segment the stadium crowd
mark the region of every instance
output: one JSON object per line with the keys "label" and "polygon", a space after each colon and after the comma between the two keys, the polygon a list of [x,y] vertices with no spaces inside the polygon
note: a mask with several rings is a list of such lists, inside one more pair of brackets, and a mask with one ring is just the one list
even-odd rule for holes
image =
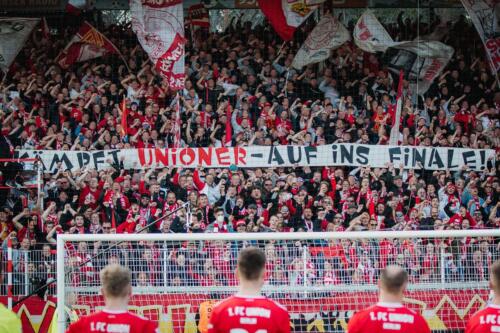
{"label": "stadium crowd", "polygon": [[[53,276],[55,239],[59,233],[97,234],[102,233],[133,233],[143,228],[152,233],[346,231],[373,230],[436,230],[496,228],[500,226],[498,163],[492,159],[482,172],[463,168],[459,171],[406,170],[390,163],[385,168],[311,167],[238,169],[181,169],[177,168],[124,170],[119,164],[107,170],[84,169],[73,171],[61,169],[43,174],[43,193],[23,188],[23,172],[4,162],[0,182],[0,213],[2,249],[11,238],[15,249],[15,272],[20,280],[24,274],[42,272],[45,280]],[[222,146],[227,121],[232,123],[232,145],[321,145],[331,143],[387,144],[392,123],[390,112],[395,102],[397,78],[388,71],[382,55],[365,53],[350,42],[339,48],[324,65],[312,65],[299,72],[289,66],[311,26],[306,24],[297,31],[295,39],[280,50],[281,42],[268,26],[251,29],[249,25],[221,33],[195,32],[186,44],[186,87],[181,93],[182,145],[193,147]],[[172,147],[174,143],[175,94],[155,72],[129,27],[95,25],[120,49],[128,64],[113,54],[62,69],[54,60],[79,26],[70,24],[48,39],[36,34],[27,44],[0,85],[0,157],[11,158],[15,149],[81,150]],[[499,149],[500,130],[498,119],[500,104],[499,82],[491,73],[474,27],[463,18],[450,25],[446,43],[456,48],[452,61],[423,97],[414,96],[405,80],[400,143],[408,145]],[[331,250],[318,249],[318,244],[307,244],[308,268],[304,270],[301,254],[289,255],[296,250],[272,243],[265,245],[271,260],[270,283],[327,284],[373,280],[378,270],[390,261],[402,261],[420,281],[437,278],[440,262],[437,255],[442,244],[412,240],[405,242],[346,242],[320,245]],[[188,279],[200,285],[218,285],[223,278],[223,266],[235,258],[231,244],[212,244],[201,254],[187,246],[169,251],[171,282]],[[462,281],[473,276],[487,277],[487,268],[498,252],[497,241],[485,240],[450,245],[446,263],[447,281]],[[144,260],[143,272],[161,270],[161,257],[155,244],[129,250],[125,242],[112,257],[122,261],[129,257]],[[430,25],[402,20],[386,27],[395,38],[406,39],[431,32],[437,21]],[[81,243],[75,248],[70,265],[80,264],[105,245]],[[124,98],[128,113],[128,134],[122,136],[120,104]],[[82,276],[93,276],[100,264],[94,261],[81,268]],[[26,273],[22,258],[37,250],[37,256]],[[193,213],[189,220],[179,207],[189,200]],[[156,284],[156,274],[144,275],[137,283]],[[233,107],[231,119],[226,118],[227,102]],[[373,197],[373,209],[367,198],[369,191]],[[300,254],[305,244],[297,244]],[[211,249],[222,255],[209,255]],[[472,268],[483,275],[471,274]]]}

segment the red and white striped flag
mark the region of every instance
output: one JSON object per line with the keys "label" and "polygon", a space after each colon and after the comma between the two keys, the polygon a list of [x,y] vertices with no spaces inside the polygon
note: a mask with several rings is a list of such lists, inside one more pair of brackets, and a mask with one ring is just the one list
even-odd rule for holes
{"label": "red and white striped flag", "polygon": [[226,118],[225,131],[225,139],[224,146],[231,146],[232,142],[232,133],[231,118],[232,116],[231,105],[228,100],[228,102],[226,112]]}
{"label": "red and white striped flag", "polygon": [[44,38],[49,39],[50,39],[50,29],[48,25],[47,21],[45,17],[43,17],[41,23],[41,31]]}
{"label": "red and white striped flag", "polygon": [[180,148],[181,144],[181,125],[180,104],[180,98],[181,97],[177,96],[176,107],[176,112],[175,123],[173,127],[174,133],[174,148]]}
{"label": "red and white striped flag", "polygon": [[372,191],[368,186],[367,195],[368,208],[370,216],[371,217],[375,217],[375,203],[373,197]]}
{"label": "red and white striped flag", "polygon": [[121,109],[122,114],[121,115],[121,133],[120,133],[122,138],[126,136],[128,133],[128,110],[126,106],[127,100],[125,96],[124,96],[122,100]]}

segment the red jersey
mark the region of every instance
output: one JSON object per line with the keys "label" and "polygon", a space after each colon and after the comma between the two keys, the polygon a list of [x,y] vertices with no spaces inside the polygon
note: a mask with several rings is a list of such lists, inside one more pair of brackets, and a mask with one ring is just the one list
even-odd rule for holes
{"label": "red jersey", "polygon": [[104,310],[88,316],[81,317],[77,322],[70,325],[66,333],[96,332],[105,333],[160,333],[157,327],[157,323],[154,322],[139,316],[125,311],[114,311]]}
{"label": "red jersey", "polygon": [[208,327],[208,333],[290,333],[290,321],[288,312],[283,306],[263,296],[252,296],[234,295],[221,302],[213,308]]}
{"label": "red jersey", "polygon": [[495,305],[491,304],[474,314],[468,322],[464,333],[485,333],[500,332],[500,305]]}
{"label": "red jersey", "polygon": [[388,303],[380,302],[375,305],[357,313],[349,320],[347,332],[352,333],[430,333],[430,330],[424,318],[419,314],[405,307],[399,303]]}

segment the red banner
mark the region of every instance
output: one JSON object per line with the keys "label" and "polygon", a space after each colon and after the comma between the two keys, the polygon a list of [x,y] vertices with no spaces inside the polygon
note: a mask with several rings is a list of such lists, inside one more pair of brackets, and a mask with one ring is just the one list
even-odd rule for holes
{"label": "red banner", "polygon": [[[284,295],[277,297],[277,301],[286,306],[290,314],[293,326],[297,328],[307,325],[307,331],[328,332],[345,329],[348,321],[354,313],[377,302],[377,292],[344,292],[327,295],[293,295]],[[449,290],[415,291],[406,293],[405,305],[418,312],[423,314],[432,330],[440,330],[463,329],[470,316],[484,306],[487,302],[489,290]],[[196,333],[197,323],[195,319],[200,304],[209,299],[209,295],[199,294],[161,294],[147,295],[143,294],[133,296],[130,305],[130,311],[155,320],[160,320],[160,332],[165,333]],[[36,297],[33,297],[14,309],[22,319],[24,333],[47,333],[54,313],[56,304],[55,299],[51,298],[46,302]],[[102,308],[104,304],[101,296],[81,296],[72,308],[79,316],[88,314]],[[0,302],[6,303],[6,297],[0,297]]]}

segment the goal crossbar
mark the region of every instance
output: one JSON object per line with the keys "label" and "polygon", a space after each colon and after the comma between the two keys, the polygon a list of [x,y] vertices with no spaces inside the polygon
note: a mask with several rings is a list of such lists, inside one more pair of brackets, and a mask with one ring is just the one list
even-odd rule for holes
{"label": "goal crossbar", "polygon": [[164,240],[169,241],[213,241],[220,240],[233,241],[256,240],[335,240],[346,239],[353,240],[358,239],[417,238],[441,238],[482,237],[500,237],[500,229],[482,229],[480,230],[449,230],[407,231],[370,231],[348,232],[304,232],[282,233],[204,233],[182,234],[178,233],[170,234],[153,233],[149,234],[66,234],[58,235],[57,242],[102,241],[160,241]]}

